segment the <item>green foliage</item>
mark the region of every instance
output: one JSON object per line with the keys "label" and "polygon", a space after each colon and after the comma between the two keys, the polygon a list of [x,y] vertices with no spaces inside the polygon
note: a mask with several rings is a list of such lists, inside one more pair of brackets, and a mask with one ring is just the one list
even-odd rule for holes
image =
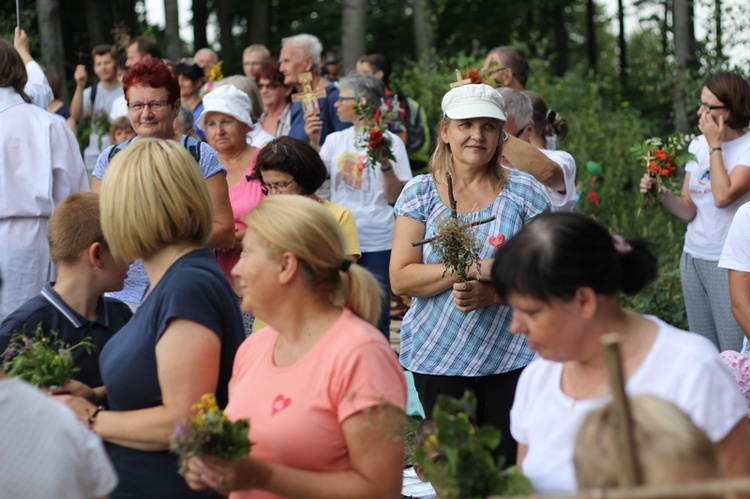
{"label": "green foliage", "polygon": [[44,332],[40,321],[34,331],[28,334],[24,332],[18,332],[11,337],[10,344],[2,355],[2,370],[10,376],[17,377],[39,387],[45,387],[62,386],[72,379],[74,374],[80,369],[74,365],[72,352],[78,348],[85,348],[89,354],[95,347],[88,339],[71,346],[58,339],[58,332]]}
{"label": "green foliage", "polygon": [[501,437],[499,430],[489,425],[477,428],[471,421],[476,411],[476,396],[468,390],[460,400],[448,396],[440,395],[433,412],[434,430],[431,435],[425,435],[415,450],[415,462],[423,468],[426,477],[434,486],[440,497],[444,499],[464,499],[481,498],[491,495],[508,495],[527,494],[531,492],[530,482],[513,467],[502,471],[502,458],[496,461],[491,452],[499,445]]}

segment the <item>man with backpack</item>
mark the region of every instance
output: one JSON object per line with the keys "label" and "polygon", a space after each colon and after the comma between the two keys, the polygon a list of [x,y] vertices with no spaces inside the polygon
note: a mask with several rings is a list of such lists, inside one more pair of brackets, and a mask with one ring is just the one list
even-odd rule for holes
{"label": "man with backpack", "polygon": [[84,152],[84,161],[88,170],[93,170],[100,152],[109,145],[108,131],[109,117],[114,100],[123,95],[122,86],[117,77],[117,67],[114,46],[103,44],[95,47],[92,52],[94,64],[94,72],[99,79],[98,83],[85,88],[88,77],[85,65],[78,65],[74,74],[76,89],[71,102],[71,116],[78,122],[86,118],[91,118],[91,132],[88,145]]}

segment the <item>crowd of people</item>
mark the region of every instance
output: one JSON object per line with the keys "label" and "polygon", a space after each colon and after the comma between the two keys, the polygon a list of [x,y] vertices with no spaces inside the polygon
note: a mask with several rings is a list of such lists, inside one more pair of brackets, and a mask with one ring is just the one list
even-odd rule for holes
{"label": "crowd of people", "polygon": [[[349,74],[339,75],[340,64],[312,34],[284,37],[276,59],[267,47],[253,44],[243,52],[243,75],[214,78],[219,55],[208,47],[181,61],[164,60],[156,40],[138,36],[121,55],[112,45],[98,45],[91,53],[97,82],[89,85],[88,68],[79,64],[73,77],[76,88],[69,106],[60,100],[60,76],[44,72],[30,55],[27,33],[17,28],[13,42],[0,39],[0,351],[13,350],[13,336],[38,327],[72,344],[88,338],[95,348],[75,352],[76,373],[70,383],[38,389],[0,373],[1,450],[0,485],[14,497],[198,498],[217,493],[235,498],[288,497],[384,498],[401,494],[405,444],[403,428],[410,379],[428,420],[439,396],[475,392],[477,403],[475,423],[500,428],[503,440],[493,453],[507,465],[516,464],[538,493],[572,492],[580,488],[620,486],[616,419],[601,336],[619,333],[626,390],[633,397],[633,424],[648,484],[750,475],[750,286],[750,133],[750,87],[738,73],[712,74],[701,90],[697,121],[702,134],[691,143],[682,196],[662,191],[656,195],[670,213],[689,223],[680,267],[690,332],[620,307],[620,295],[640,293],[655,277],[659,268],[647,241],[614,235],[592,218],[576,213],[576,160],[557,146],[568,134],[567,122],[537,93],[525,89],[530,70],[524,54],[512,46],[497,47],[486,54],[481,83],[458,82],[444,93],[427,173],[415,175],[414,153],[424,148],[414,96],[402,97],[388,88],[392,68],[385,54],[365,54]],[[252,452],[239,462],[205,454],[179,462],[168,446],[175,425],[192,416],[203,394],[212,394],[231,420],[249,418]],[[447,269],[440,234],[451,217],[471,226],[473,259],[464,277]],[[411,299],[401,325],[399,353],[389,343],[392,294]],[[82,152],[75,139],[75,122],[90,118],[93,132]],[[391,117],[378,150],[367,139],[386,114]],[[655,180],[646,174],[639,187],[645,195]]]}

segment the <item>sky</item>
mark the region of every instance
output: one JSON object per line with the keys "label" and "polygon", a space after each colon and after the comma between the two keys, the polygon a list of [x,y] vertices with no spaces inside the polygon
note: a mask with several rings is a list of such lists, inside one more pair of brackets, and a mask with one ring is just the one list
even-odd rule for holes
{"label": "sky", "polygon": [[[183,41],[192,43],[193,35],[189,20],[191,16],[190,10],[193,0],[178,0],[180,29],[180,35]],[[745,44],[739,44],[728,54],[732,62],[736,64],[747,64],[750,59],[750,27],[744,27],[745,33]],[[695,27],[697,39],[703,39],[706,35],[706,19],[711,15],[710,8],[706,4],[712,2],[697,2]],[[149,22],[164,27],[164,5],[163,0],[145,0],[146,9]],[[631,0],[625,0],[625,23],[626,33],[638,28],[637,15],[643,15],[642,9],[634,7]],[[604,4],[606,11],[613,19],[612,31],[617,32],[616,20],[617,0],[598,0]],[[208,34],[209,43],[215,42],[217,38],[217,31],[209,25]],[[733,5],[738,5],[747,0],[724,0],[723,4],[725,8],[729,8]],[[725,15],[725,22],[729,22],[730,15]]]}

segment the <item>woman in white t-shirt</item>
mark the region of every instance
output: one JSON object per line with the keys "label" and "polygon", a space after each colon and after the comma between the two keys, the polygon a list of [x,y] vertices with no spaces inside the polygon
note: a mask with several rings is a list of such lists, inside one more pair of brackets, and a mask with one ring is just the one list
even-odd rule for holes
{"label": "woman in white t-shirt", "polygon": [[730,477],[750,474],[750,424],[745,414],[744,402],[730,374],[723,366],[715,348],[703,337],[677,329],[652,316],[643,316],[620,308],[619,293],[636,294],[656,276],[657,264],[645,241],[614,236],[590,217],[572,213],[556,213],[537,216],[497,251],[491,277],[499,296],[513,307],[512,333],[524,335],[529,345],[539,356],[521,374],[511,414],[511,434],[519,444],[518,464],[539,493],[575,491],[576,487],[573,459],[574,442],[580,425],[588,413],[612,399],[601,337],[608,333],[620,333],[624,375],[627,394],[650,394],[672,402],[685,412],[716,446],[724,476]]}
{"label": "woman in white t-shirt", "polygon": [[[320,155],[328,169],[330,180],[330,200],[351,210],[355,218],[362,254],[358,263],[373,273],[378,279],[384,291],[381,315],[376,327],[389,338],[390,312],[389,298],[391,286],[388,270],[390,261],[394,227],[395,223],[392,204],[396,202],[405,184],[412,176],[409,162],[404,144],[395,134],[389,131],[385,132],[391,142],[391,152],[394,159],[383,157],[378,160],[374,167],[367,166],[367,153],[368,141],[365,133],[372,124],[371,120],[357,114],[356,106],[366,106],[375,114],[384,98],[384,83],[373,76],[360,75],[343,78],[339,81],[340,89],[339,97],[335,105],[338,116],[342,123],[354,123],[352,127],[328,135],[320,150]],[[318,116],[307,115],[305,130],[314,148],[318,145],[323,124]]]}
{"label": "woman in white t-shirt", "polygon": [[[738,208],[750,199],[750,136],[744,130],[750,123],[750,88],[741,75],[732,73],[719,73],[708,78],[702,89],[698,109],[700,136],[690,144],[689,150],[697,159],[687,164],[681,198],[667,191],[658,193],[657,197],[671,213],[688,223],[683,253],[680,264],[682,286],[690,329],[707,337],[721,350],[740,350],[743,334],[732,315],[728,285],[727,271],[717,266],[732,219]],[[641,179],[640,190],[646,194],[655,181],[647,174]]]}

